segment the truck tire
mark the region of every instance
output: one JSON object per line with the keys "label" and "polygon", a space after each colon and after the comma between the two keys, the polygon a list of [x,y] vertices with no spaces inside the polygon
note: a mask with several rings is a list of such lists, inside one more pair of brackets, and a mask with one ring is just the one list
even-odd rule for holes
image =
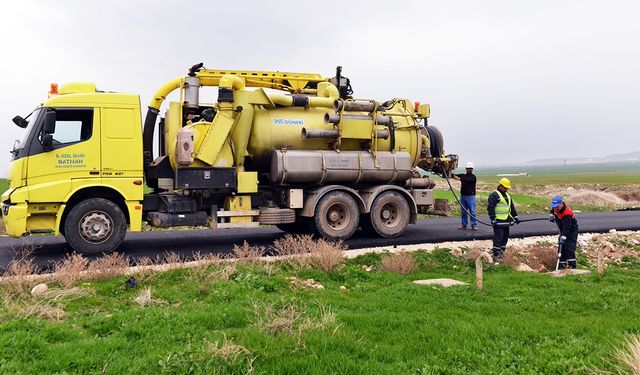
{"label": "truck tire", "polygon": [[295,220],[295,212],[293,209],[273,208],[264,208],[259,211],[258,219],[260,224],[267,225],[273,225],[293,223]]}
{"label": "truck tire", "polygon": [[436,158],[444,156],[444,143],[442,134],[439,129],[433,126],[427,126],[426,130],[430,143],[430,152],[431,156]]}
{"label": "truck tire", "polygon": [[109,200],[101,198],[95,198],[82,201],[73,207],[66,218],[64,225],[64,231],[67,242],[71,247],[75,251],[86,254],[94,254],[106,252],[110,252],[118,248],[123,242],[126,231],[126,219],[124,214],[120,208],[114,203]]}
{"label": "truck tire", "polygon": [[316,233],[320,236],[331,241],[347,239],[353,235],[359,224],[359,210],[355,200],[348,193],[340,191],[334,191],[325,195],[319,202],[316,208],[313,219]]}
{"label": "truck tire", "polygon": [[393,191],[386,191],[377,196],[372,205],[370,213],[363,216],[363,222],[361,226],[365,232],[387,238],[391,238],[399,236],[405,231],[410,219],[410,210],[408,202],[400,193]]}

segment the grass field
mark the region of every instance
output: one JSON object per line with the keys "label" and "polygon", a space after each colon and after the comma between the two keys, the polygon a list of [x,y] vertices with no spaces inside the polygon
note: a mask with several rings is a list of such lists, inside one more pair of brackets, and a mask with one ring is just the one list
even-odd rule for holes
{"label": "grass field", "polygon": [[[549,211],[549,200],[547,199],[532,196],[517,194],[511,194],[513,200],[516,205],[518,214],[547,214]],[[459,216],[461,209],[450,190],[434,190],[434,198],[448,199],[450,204],[450,216]],[[480,220],[488,219],[486,208],[489,192],[478,192],[476,206],[477,211],[476,215]],[[576,204],[572,205],[572,209],[583,212],[589,212],[606,211],[610,209],[609,207]],[[459,191],[456,191],[456,196],[457,194],[459,199]]]}
{"label": "grass field", "polygon": [[496,175],[508,173],[528,173],[528,176],[517,176],[509,177],[514,184],[519,185],[553,185],[557,184],[561,185],[572,184],[640,184],[640,163],[626,163],[622,164],[573,165],[564,166],[534,167],[512,167],[481,169],[475,171],[478,177],[480,183],[485,183],[492,184],[496,182]]}
{"label": "grass field", "polygon": [[[213,267],[191,270],[175,270],[143,279],[137,289],[124,289],[125,276],[79,284],[86,293],[56,300],[67,315],[62,321],[48,320],[27,309],[31,313],[15,313],[11,305],[25,303],[6,299],[0,311],[0,366],[3,373],[163,373],[238,374],[250,372],[258,374],[427,374],[582,373],[591,368],[616,372],[612,353],[627,333],[637,332],[640,323],[639,270],[610,269],[605,277],[589,276],[554,278],[542,274],[519,273],[495,265],[485,271],[485,289],[477,292],[472,286],[446,288],[411,285],[413,279],[448,277],[472,283],[475,274],[469,261],[451,256],[445,249],[430,254],[418,253],[413,255],[420,268],[407,275],[363,270],[363,265],[380,267],[380,255],[364,255],[329,273],[307,268],[297,272],[287,265],[237,267],[227,281],[214,276],[221,269]],[[324,285],[324,289],[291,288],[286,275],[313,279]],[[134,301],[147,286],[153,293],[146,308]],[[28,297],[26,304],[45,306],[44,300]]]}

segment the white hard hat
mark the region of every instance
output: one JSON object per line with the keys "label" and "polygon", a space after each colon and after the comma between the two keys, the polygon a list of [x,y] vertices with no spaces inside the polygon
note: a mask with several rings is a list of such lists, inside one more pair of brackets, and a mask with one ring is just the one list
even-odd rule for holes
{"label": "white hard hat", "polygon": [[465,168],[468,169],[473,169],[474,167],[474,166],[473,162],[467,162]]}

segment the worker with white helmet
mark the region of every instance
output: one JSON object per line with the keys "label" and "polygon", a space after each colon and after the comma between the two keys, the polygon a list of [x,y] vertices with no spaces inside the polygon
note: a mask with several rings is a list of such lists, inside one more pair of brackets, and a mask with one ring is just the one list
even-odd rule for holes
{"label": "worker with white helmet", "polygon": [[473,162],[467,162],[465,168],[466,170],[466,174],[457,174],[453,175],[453,178],[461,181],[460,197],[461,211],[461,224],[459,229],[466,230],[470,221],[472,231],[477,229],[476,212],[476,185],[477,179],[473,172],[474,166]]}
{"label": "worker with white helmet", "polygon": [[515,206],[508,191],[511,187],[510,179],[502,178],[499,182],[497,189],[489,195],[488,200],[487,211],[494,229],[493,246],[492,250],[494,259],[501,259],[505,251],[509,236],[509,227],[514,221],[517,225],[520,221]]}

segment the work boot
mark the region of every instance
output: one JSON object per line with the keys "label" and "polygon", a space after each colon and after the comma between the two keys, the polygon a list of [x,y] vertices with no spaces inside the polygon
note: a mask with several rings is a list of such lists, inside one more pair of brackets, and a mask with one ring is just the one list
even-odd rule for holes
{"label": "work boot", "polygon": [[503,255],[503,253],[500,248],[493,248],[492,250],[492,254],[494,262],[501,261],[502,261]]}
{"label": "work boot", "polygon": [[467,229],[467,227],[463,225],[460,225],[458,228],[458,229],[465,230]]}
{"label": "work boot", "polygon": [[477,229],[476,225],[472,225],[471,228],[473,230],[477,230]]}
{"label": "work boot", "polygon": [[577,268],[577,264],[576,260],[568,260],[567,263],[567,268],[571,269],[575,269]]}

